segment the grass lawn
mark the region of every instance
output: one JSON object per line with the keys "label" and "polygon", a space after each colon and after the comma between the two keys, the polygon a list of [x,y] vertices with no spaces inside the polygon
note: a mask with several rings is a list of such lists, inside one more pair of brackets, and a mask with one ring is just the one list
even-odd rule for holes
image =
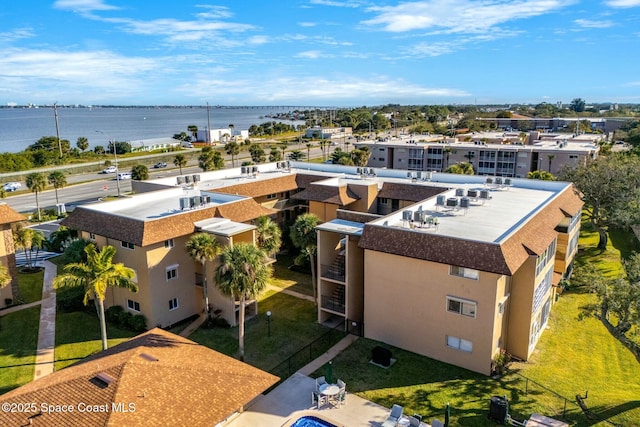
{"label": "grass lawn", "polygon": [[272,285],[282,289],[287,289],[311,296],[313,296],[313,290],[311,282],[311,275],[288,268],[294,265],[294,258],[288,254],[279,254],[277,257],[277,262],[273,265],[274,269],[273,277],[270,282]]}
{"label": "grass lawn", "polygon": [[[56,318],[55,371],[70,365],[87,356],[101,350],[101,342],[99,322],[96,313],[80,312],[63,313],[58,310],[56,314]],[[110,347],[116,345],[138,334],[131,331],[119,329],[107,323],[107,329],[108,343]]]}
{"label": "grass lawn", "polygon": [[0,316],[0,395],[33,380],[36,354],[40,312],[41,307],[37,306]]}
{"label": "grass lawn", "polygon": [[[245,338],[245,362],[264,370],[270,371],[294,353],[326,333],[328,329],[316,322],[317,316],[314,303],[281,293],[271,291],[265,293],[259,302],[259,314],[255,317],[246,321]],[[200,328],[188,337],[203,345],[234,357],[238,357],[238,328],[214,328],[210,329]],[[270,336],[268,336],[267,311],[271,311]],[[304,356],[309,357],[308,349]]]}
{"label": "grass lawn", "polygon": [[20,303],[28,303],[38,301],[42,299],[42,293],[44,270],[34,273],[18,273],[18,283],[21,299]]}

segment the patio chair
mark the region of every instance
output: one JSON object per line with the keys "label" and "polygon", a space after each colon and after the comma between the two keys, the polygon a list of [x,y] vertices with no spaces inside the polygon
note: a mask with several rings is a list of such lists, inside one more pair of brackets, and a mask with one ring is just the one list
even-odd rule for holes
{"label": "patio chair", "polygon": [[340,379],[338,379],[337,384],[340,390],[338,395],[337,396],[337,401],[339,405],[342,405],[346,400],[346,383],[345,383]]}
{"label": "patio chair", "polygon": [[407,417],[409,421],[409,426],[412,427],[420,427],[421,421],[417,418],[413,416],[407,416]]}
{"label": "patio chair", "polygon": [[395,427],[402,416],[403,414],[403,407],[399,405],[395,404],[394,404],[390,411],[389,415],[382,425],[382,427]]}
{"label": "patio chair", "polygon": [[317,410],[318,409],[328,403],[328,397],[316,391],[312,391],[312,402],[311,400],[312,405],[316,405]]}
{"label": "patio chair", "polygon": [[323,376],[316,378],[316,391],[320,391],[320,387],[325,384],[327,384],[326,380],[324,376]]}

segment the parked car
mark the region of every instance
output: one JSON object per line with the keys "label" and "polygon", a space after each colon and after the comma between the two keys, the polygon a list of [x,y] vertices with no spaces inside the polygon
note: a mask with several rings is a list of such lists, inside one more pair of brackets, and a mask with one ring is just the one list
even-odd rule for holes
{"label": "parked car", "polygon": [[3,187],[4,191],[11,192],[16,191],[22,187],[21,183],[17,182],[9,182],[3,185]]}
{"label": "parked car", "polygon": [[152,167],[157,168],[163,168],[167,166],[167,163],[163,162],[159,162],[157,163]]}
{"label": "parked car", "polygon": [[129,172],[123,172],[117,174],[117,180],[125,180],[130,179],[132,178],[132,174]]}
{"label": "parked car", "polygon": [[110,166],[102,170],[103,175],[104,174],[115,173],[117,172],[117,168],[114,166]]}

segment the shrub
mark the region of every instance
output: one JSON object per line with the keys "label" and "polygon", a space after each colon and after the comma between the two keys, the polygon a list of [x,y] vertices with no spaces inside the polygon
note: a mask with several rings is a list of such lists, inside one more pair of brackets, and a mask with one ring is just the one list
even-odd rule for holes
{"label": "shrub", "polygon": [[146,322],[146,318],[141,314],[134,315],[128,311],[127,311],[121,306],[116,305],[107,308],[105,317],[108,322],[120,328],[130,330],[136,332],[142,332],[147,329]]}
{"label": "shrub", "polygon": [[137,314],[132,316],[131,321],[131,326],[133,331],[136,332],[142,332],[146,330],[147,329],[146,320],[145,316],[141,314]]}
{"label": "shrub", "polygon": [[107,321],[114,324],[118,324],[122,313],[124,311],[123,307],[118,305],[115,305],[108,308],[105,313],[105,317]]}
{"label": "shrub", "polygon": [[58,309],[63,312],[73,312],[86,310],[83,302],[84,296],[84,289],[80,286],[76,287],[70,287],[58,289],[56,295],[56,304]]}

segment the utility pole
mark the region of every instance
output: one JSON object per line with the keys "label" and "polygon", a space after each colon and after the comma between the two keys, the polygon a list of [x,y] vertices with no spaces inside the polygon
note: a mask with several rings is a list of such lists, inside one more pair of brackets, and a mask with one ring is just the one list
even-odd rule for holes
{"label": "utility pole", "polygon": [[210,109],[208,101],[207,103],[207,128],[206,141],[207,145],[210,145],[210,128],[211,130],[210,123]]}
{"label": "utility pole", "polygon": [[59,130],[58,116],[57,109],[57,101],[53,103],[54,109],[55,121],[56,129],[56,133],[58,141],[59,151],[59,155],[61,159],[63,156],[61,145],[60,135]]}

